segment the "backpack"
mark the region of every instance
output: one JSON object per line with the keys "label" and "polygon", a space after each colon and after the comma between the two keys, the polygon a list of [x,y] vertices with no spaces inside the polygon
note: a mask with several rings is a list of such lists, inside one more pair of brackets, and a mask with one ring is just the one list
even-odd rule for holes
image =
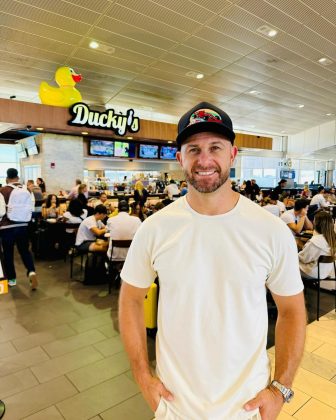
{"label": "backpack", "polygon": [[4,197],[2,193],[0,191],[0,221],[1,221],[3,217],[6,213],[6,205]]}
{"label": "backpack", "polygon": [[28,222],[31,220],[32,216],[33,205],[30,192],[29,192],[24,188],[20,185],[17,186],[13,185],[9,185],[13,190],[9,196],[9,200],[7,206],[7,217],[10,221],[15,222]]}

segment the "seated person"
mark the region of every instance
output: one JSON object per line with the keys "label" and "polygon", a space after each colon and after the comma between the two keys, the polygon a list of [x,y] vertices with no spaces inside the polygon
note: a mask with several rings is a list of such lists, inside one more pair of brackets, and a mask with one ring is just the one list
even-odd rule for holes
{"label": "seated person", "polygon": [[[335,256],[336,252],[336,235],[334,231],[334,226],[331,214],[325,211],[320,211],[316,213],[314,220],[314,234],[310,240],[306,243],[304,247],[299,253],[299,262],[301,275],[306,278],[317,278],[318,274],[317,261],[320,256]],[[334,276],[333,267],[333,263],[328,264],[321,264],[320,269],[320,278],[324,279],[330,276]]]}
{"label": "seated person", "polygon": [[94,214],[94,208],[90,205],[88,204],[88,200],[86,196],[83,193],[79,193],[77,199],[81,202],[82,206],[82,208],[87,210],[89,216],[90,216]]}
{"label": "seated person", "polygon": [[306,184],[305,183],[303,190],[301,194],[301,198],[307,198],[305,199],[311,198],[312,193],[311,192],[309,189],[309,186]]}
{"label": "seated person", "polygon": [[106,193],[104,192],[102,192],[99,197],[99,200],[95,201],[94,206],[95,207],[98,205],[104,205],[107,209],[109,214],[110,213],[114,210],[114,207],[110,205],[112,204],[108,202],[108,198]]}
{"label": "seated person", "polygon": [[323,186],[319,186],[318,189],[318,193],[314,196],[313,196],[311,200],[310,205],[317,205],[318,207],[318,209],[328,207],[330,206],[330,203],[326,200],[325,196],[326,194],[325,189]]}
{"label": "seated person", "polygon": [[131,210],[130,215],[133,216],[138,217],[141,221],[141,222],[145,220],[148,217],[144,214],[143,209],[143,207],[137,202],[133,202],[130,207],[131,207]]}
{"label": "seated person", "polygon": [[42,207],[42,216],[44,219],[48,219],[52,218],[57,219],[61,214],[60,208],[59,205],[59,201],[56,195],[54,194],[49,194],[47,198],[46,202]]}
{"label": "seated person", "polygon": [[94,214],[88,217],[81,223],[77,232],[76,240],[75,245],[79,251],[88,252],[88,251],[95,252],[106,252],[108,245],[107,241],[103,241],[100,243],[95,242],[97,238],[105,234],[106,230],[105,225],[101,222],[106,218],[107,212],[107,208],[103,205],[98,205],[94,210]]}
{"label": "seated person", "polygon": [[281,216],[281,220],[283,220],[291,230],[294,236],[300,233],[303,229],[308,230],[312,230],[313,226],[311,222],[307,217],[307,211],[309,203],[306,199],[299,199],[295,201],[294,208],[285,212]]}
{"label": "seated person", "polygon": [[[296,200],[292,197],[290,195],[288,192],[284,192],[282,195],[282,201],[285,206],[285,208],[289,209],[294,207],[295,201]],[[276,192],[275,189],[274,192]]]}
{"label": "seated person", "polygon": [[280,217],[280,209],[277,204],[278,194],[277,192],[271,192],[270,196],[265,199],[263,209],[267,210],[268,211],[277,217]]}
{"label": "seated person", "polygon": [[[87,209],[83,209],[81,202],[78,199],[70,200],[67,211],[63,214],[63,221],[67,223],[76,224],[80,224],[88,215]],[[71,229],[66,229],[66,233],[71,233],[75,230]]]}
{"label": "seated person", "polygon": [[[118,215],[112,218],[109,218],[107,224],[107,228],[110,233],[110,238],[109,247],[107,253],[109,259],[111,258],[112,242],[114,240],[122,240],[133,239],[134,235],[141,224],[141,220],[137,217],[132,217],[129,213],[129,206],[127,201],[123,200],[119,202],[118,209]],[[112,260],[125,260],[127,253],[128,249],[124,248],[114,248],[113,253]]]}
{"label": "seated person", "polygon": [[165,187],[164,193],[166,193],[167,194],[169,199],[172,200],[174,196],[180,195],[180,191],[176,183],[175,184],[175,180],[171,179],[169,185]]}

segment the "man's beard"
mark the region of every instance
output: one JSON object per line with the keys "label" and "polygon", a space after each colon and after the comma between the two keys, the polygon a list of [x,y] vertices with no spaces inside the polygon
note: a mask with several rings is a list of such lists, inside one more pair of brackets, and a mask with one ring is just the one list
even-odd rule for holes
{"label": "man's beard", "polygon": [[[202,168],[198,166],[194,166],[196,167],[192,167],[190,173],[184,170],[185,177],[188,183],[194,187],[198,192],[205,193],[211,193],[215,191],[221,187],[228,180],[229,176],[229,170],[225,170],[225,172],[222,172],[221,168],[218,166],[210,168]],[[210,183],[205,178],[203,181],[199,175],[197,180],[194,175],[195,172],[204,171],[213,171],[215,168],[218,177]]]}

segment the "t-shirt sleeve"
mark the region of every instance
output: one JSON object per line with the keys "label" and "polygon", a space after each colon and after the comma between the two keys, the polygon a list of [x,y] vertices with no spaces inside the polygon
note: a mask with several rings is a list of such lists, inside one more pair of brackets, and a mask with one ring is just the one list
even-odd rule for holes
{"label": "t-shirt sleeve", "polygon": [[284,213],[281,217],[281,219],[285,224],[286,222],[286,225],[291,223],[295,223],[295,222],[291,216],[292,215]]}
{"label": "t-shirt sleeve", "polygon": [[95,219],[93,218],[87,218],[86,220],[85,218],[85,223],[88,229],[91,230],[93,228],[97,227],[97,223]]}
{"label": "t-shirt sleeve", "polygon": [[143,223],[137,231],[130,246],[121,274],[122,280],[131,285],[141,288],[149,288],[157,276],[157,274],[153,267],[151,255],[150,233],[147,224]]}
{"label": "t-shirt sleeve", "polygon": [[303,289],[303,285],[300,273],[297,246],[294,238],[290,230],[285,228],[284,230],[282,225],[275,237],[274,242],[275,240],[274,246],[275,250],[273,254],[273,266],[266,282],[266,284],[270,291],[281,296],[288,296],[300,293]]}

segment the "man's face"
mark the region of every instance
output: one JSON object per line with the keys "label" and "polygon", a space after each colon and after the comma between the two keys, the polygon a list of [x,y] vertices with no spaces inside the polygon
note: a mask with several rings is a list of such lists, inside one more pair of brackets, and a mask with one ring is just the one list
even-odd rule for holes
{"label": "man's face", "polygon": [[231,145],[230,141],[226,140],[222,135],[209,132],[202,132],[194,135],[188,138],[187,142],[182,145],[181,151],[177,152],[177,158],[184,172],[186,179],[193,188],[202,193],[210,193],[215,191],[221,187],[229,178],[230,169],[237,154],[237,148]]}
{"label": "man's face", "polygon": [[103,193],[100,197],[101,202],[104,203],[106,200],[107,202],[107,196],[104,194]]}

